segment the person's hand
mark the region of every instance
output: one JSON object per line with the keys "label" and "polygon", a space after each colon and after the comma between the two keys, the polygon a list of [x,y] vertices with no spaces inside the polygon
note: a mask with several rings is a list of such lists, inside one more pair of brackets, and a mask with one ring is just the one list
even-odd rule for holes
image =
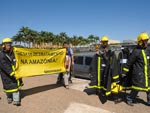
{"label": "person's hand", "polygon": [[70,72],[70,69],[66,69],[67,72]]}
{"label": "person's hand", "polygon": [[72,65],[74,65],[74,61],[72,61]]}

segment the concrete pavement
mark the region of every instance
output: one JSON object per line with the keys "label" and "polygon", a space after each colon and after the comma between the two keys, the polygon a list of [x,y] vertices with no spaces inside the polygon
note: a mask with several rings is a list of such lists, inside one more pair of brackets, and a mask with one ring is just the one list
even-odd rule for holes
{"label": "concrete pavement", "polygon": [[84,91],[83,93],[84,88],[88,86],[89,81],[75,78],[73,80],[73,84],[71,85],[69,90],[66,89],[62,86],[56,85],[56,83],[57,75],[43,75],[45,76],[40,76],[25,78],[23,80],[25,85],[23,87],[21,91],[22,100],[21,103],[22,104],[19,108],[11,104],[7,104],[5,93],[2,90],[2,84],[0,80],[0,95],[2,98],[0,101],[0,113],[76,113],[127,113],[149,113],[150,111],[150,107],[147,106],[142,103],[147,100],[146,99],[146,95],[143,91],[139,93],[139,98],[143,99],[140,101],[132,107],[127,105],[124,101],[118,104],[114,104],[114,102],[110,100],[109,100],[104,104],[102,104],[98,96],[96,95],[87,95]]}

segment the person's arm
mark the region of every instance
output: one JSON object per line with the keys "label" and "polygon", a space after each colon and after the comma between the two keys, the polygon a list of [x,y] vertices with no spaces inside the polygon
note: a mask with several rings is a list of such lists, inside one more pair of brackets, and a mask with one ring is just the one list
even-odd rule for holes
{"label": "person's arm", "polygon": [[12,68],[12,66],[9,62],[8,64],[7,58],[6,58],[2,55],[0,55],[1,56],[0,59],[0,66],[1,70],[5,72],[7,74],[11,76],[13,76],[15,74]]}
{"label": "person's arm", "polygon": [[72,62],[71,62],[73,66],[74,64],[74,56],[72,54],[71,58],[72,56]]}
{"label": "person's arm", "polygon": [[72,48],[70,48],[71,56],[72,61],[71,64],[74,65],[74,57]]}
{"label": "person's arm", "polygon": [[67,71],[70,72],[71,60],[69,56],[68,58],[68,65],[67,63],[68,66]]}

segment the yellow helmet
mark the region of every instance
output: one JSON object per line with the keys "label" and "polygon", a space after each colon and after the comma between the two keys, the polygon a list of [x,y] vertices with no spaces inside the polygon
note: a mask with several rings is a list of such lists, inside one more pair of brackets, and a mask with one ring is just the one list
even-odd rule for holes
{"label": "yellow helmet", "polygon": [[101,41],[109,41],[108,37],[107,36],[103,36],[101,39]]}
{"label": "yellow helmet", "polygon": [[5,38],[2,40],[2,43],[12,43],[12,42],[11,38],[7,38],[9,37]]}
{"label": "yellow helmet", "polygon": [[144,32],[140,34],[139,35],[137,39],[138,42],[144,40],[148,40],[149,38],[148,34],[145,32]]}

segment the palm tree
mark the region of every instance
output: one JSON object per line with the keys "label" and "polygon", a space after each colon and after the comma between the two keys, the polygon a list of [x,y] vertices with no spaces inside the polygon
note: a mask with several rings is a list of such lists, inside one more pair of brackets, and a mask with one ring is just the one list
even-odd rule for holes
{"label": "palm tree", "polygon": [[67,38],[68,37],[66,33],[64,32],[62,32],[58,35],[60,35],[60,37]]}
{"label": "palm tree", "polygon": [[[31,43],[29,42],[30,38],[30,34],[31,30],[27,27],[22,27],[19,32],[20,35],[21,33],[22,37],[22,42],[23,40],[24,44],[28,43]],[[29,44],[29,48],[30,46],[30,44]]]}
{"label": "palm tree", "polygon": [[12,37],[12,39],[15,43],[16,44],[19,42],[21,46],[21,42],[23,41],[22,38],[22,34],[18,34],[20,33],[16,34],[16,35]]}
{"label": "palm tree", "polygon": [[34,43],[37,36],[37,32],[33,30],[29,29],[29,32],[27,36],[27,39],[26,39],[29,45],[30,48],[32,43],[33,44]]}
{"label": "palm tree", "polygon": [[53,42],[52,40],[53,45],[59,46],[60,44],[60,40],[59,35],[54,35],[53,38]]}
{"label": "palm tree", "polygon": [[82,45],[82,42],[84,38],[81,36],[79,36],[78,39],[78,44]]}
{"label": "palm tree", "polygon": [[100,37],[96,36],[93,38],[95,39],[95,43],[99,43],[99,38]]}
{"label": "palm tree", "polygon": [[36,36],[35,41],[36,39],[35,44],[36,49],[37,48],[41,48],[42,46],[43,38],[40,34],[40,32],[38,36],[37,34],[37,38]]}
{"label": "palm tree", "polygon": [[51,32],[44,31],[38,32],[36,31],[23,26],[15,36],[13,36],[13,39],[17,44],[19,41],[21,46],[22,42],[24,43],[24,47],[27,43],[29,48],[30,46],[31,48],[31,43],[33,47],[43,48],[47,48],[48,46],[48,49],[51,45],[62,46],[62,43],[63,45],[64,41],[66,41],[70,43],[72,43],[73,46],[89,44],[91,43],[92,44],[96,44],[98,42],[99,38],[98,36],[90,35],[89,36],[87,39],[82,36],[76,37],[78,36],[69,37],[65,32],[61,32],[61,33],[57,35],[56,33],[56,35]]}
{"label": "palm tree", "polygon": [[84,38],[82,42],[83,45],[85,45],[89,44],[89,40],[85,38]]}
{"label": "palm tree", "polygon": [[46,38],[47,42],[47,48],[51,48],[51,47],[53,43],[54,38],[54,34],[51,32],[47,32],[47,40]]}
{"label": "palm tree", "polygon": [[91,44],[95,44],[99,41],[99,37],[98,36],[90,35],[89,34],[88,40],[89,40]]}
{"label": "palm tree", "polygon": [[66,33],[64,32],[62,32],[59,34],[60,42],[62,45],[66,40],[67,42],[68,37]]}
{"label": "palm tree", "polygon": [[36,37],[39,35],[37,31],[29,29],[29,32],[26,38],[26,41],[28,44],[30,48],[32,43],[32,48],[36,43]]}
{"label": "palm tree", "polygon": [[77,36],[73,36],[72,39],[72,44],[75,46],[79,45],[78,44],[78,37]]}
{"label": "palm tree", "polygon": [[22,36],[23,39],[24,37],[24,41],[27,41],[26,38],[29,32],[29,28],[27,27],[23,27],[19,30],[19,34],[23,35]]}
{"label": "palm tree", "polygon": [[92,43],[96,42],[95,41],[94,35],[89,35],[88,38],[88,40]]}

